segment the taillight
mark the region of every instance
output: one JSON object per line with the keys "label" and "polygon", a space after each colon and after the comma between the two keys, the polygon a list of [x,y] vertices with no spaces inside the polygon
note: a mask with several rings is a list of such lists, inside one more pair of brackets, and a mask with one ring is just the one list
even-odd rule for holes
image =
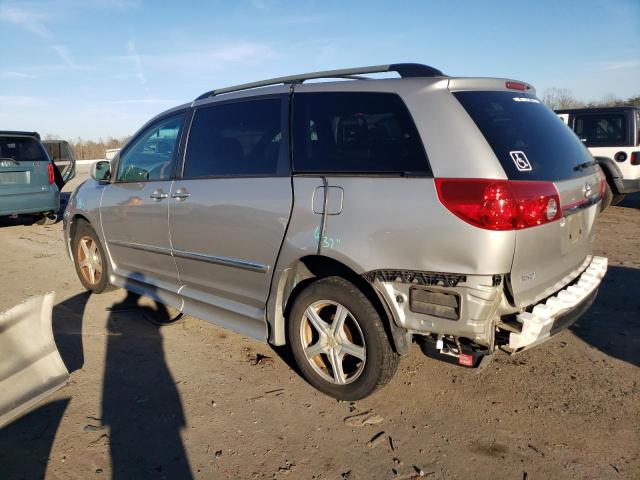
{"label": "taillight", "polygon": [[555,221],[563,216],[558,192],[554,184],[550,182],[479,179],[435,179],[435,185],[439,199],[447,209],[466,222],[478,227],[491,230],[519,230]]}
{"label": "taillight", "polygon": [[640,151],[636,151],[631,153],[630,161],[631,165],[640,165]]}
{"label": "taillight", "polygon": [[596,169],[599,181],[599,185],[600,199],[604,198],[605,194],[606,181],[606,177],[604,173],[600,167],[596,168]]}
{"label": "taillight", "polygon": [[55,182],[54,172],[53,168],[54,168],[53,164],[49,163],[48,166],[48,180],[49,184],[54,184]]}

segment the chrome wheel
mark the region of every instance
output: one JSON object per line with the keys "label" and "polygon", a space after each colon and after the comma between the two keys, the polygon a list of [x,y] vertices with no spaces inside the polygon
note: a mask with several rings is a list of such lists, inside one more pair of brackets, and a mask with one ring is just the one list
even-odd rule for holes
{"label": "chrome wheel", "polygon": [[91,285],[95,285],[99,283],[102,276],[103,269],[100,254],[97,243],[89,236],[82,236],[77,244],[77,256],[79,269],[85,281]]}
{"label": "chrome wheel", "polygon": [[304,354],[307,360],[314,370],[325,380],[338,385],[348,384],[356,380],[361,374],[364,369],[366,361],[366,346],[362,331],[355,317],[341,304],[327,300],[319,300],[308,306],[304,312],[300,328],[300,337]]}

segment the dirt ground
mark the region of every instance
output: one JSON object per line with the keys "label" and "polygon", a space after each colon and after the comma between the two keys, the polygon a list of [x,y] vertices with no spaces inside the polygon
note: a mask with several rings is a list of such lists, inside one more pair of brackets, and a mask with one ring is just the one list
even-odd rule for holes
{"label": "dirt ground", "polygon": [[[25,220],[0,220],[0,310],[6,310],[29,296],[56,291],[53,325],[56,342],[72,377],[69,384],[40,404],[38,408],[0,431],[0,479],[180,478],[333,479],[455,478],[556,479],[565,478],[640,479],[640,195],[636,195],[599,217],[595,253],[609,257],[610,267],[594,306],[576,325],[537,348],[514,357],[499,354],[485,370],[469,370],[424,357],[416,345],[390,384],[373,396],[357,403],[339,402],[318,393],[297,374],[286,354],[194,318],[160,328],[148,320],[165,312],[150,300],[138,300],[121,290],[91,296],[84,292],[63,246],[62,225],[36,226]],[[351,416],[366,412],[383,418],[378,424],[359,426]]]}

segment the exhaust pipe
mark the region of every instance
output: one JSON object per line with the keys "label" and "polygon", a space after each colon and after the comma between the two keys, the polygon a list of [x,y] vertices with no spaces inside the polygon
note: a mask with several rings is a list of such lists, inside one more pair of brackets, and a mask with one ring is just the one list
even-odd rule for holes
{"label": "exhaust pipe", "polygon": [[50,293],[32,298],[0,314],[0,428],[22,415],[43,399],[62,387],[69,380],[69,375],[55,344],[52,328],[52,311],[55,293]]}

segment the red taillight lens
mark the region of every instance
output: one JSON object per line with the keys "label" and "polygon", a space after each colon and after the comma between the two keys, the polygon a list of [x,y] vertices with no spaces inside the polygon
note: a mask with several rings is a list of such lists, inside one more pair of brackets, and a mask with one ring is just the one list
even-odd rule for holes
{"label": "red taillight lens", "polygon": [[605,192],[606,181],[606,177],[604,173],[600,167],[597,167],[596,171],[599,179],[599,185],[600,199],[604,198]]}
{"label": "red taillight lens", "polygon": [[630,160],[631,165],[640,165],[640,151],[636,151],[631,153]]}
{"label": "red taillight lens", "polygon": [[494,180],[488,179],[435,179],[436,190],[441,203],[449,210],[464,221],[478,227],[491,230],[518,230],[552,222],[562,217],[562,211],[558,191],[552,182]]}
{"label": "red taillight lens", "polygon": [[53,168],[54,168],[53,164],[49,163],[48,166],[48,180],[49,184],[51,184],[55,183],[54,171]]}
{"label": "red taillight lens", "polygon": [[506,88],[516,90],[524,91],[527,89],[527,85],[521,82],[507,81],[505,84]]}

